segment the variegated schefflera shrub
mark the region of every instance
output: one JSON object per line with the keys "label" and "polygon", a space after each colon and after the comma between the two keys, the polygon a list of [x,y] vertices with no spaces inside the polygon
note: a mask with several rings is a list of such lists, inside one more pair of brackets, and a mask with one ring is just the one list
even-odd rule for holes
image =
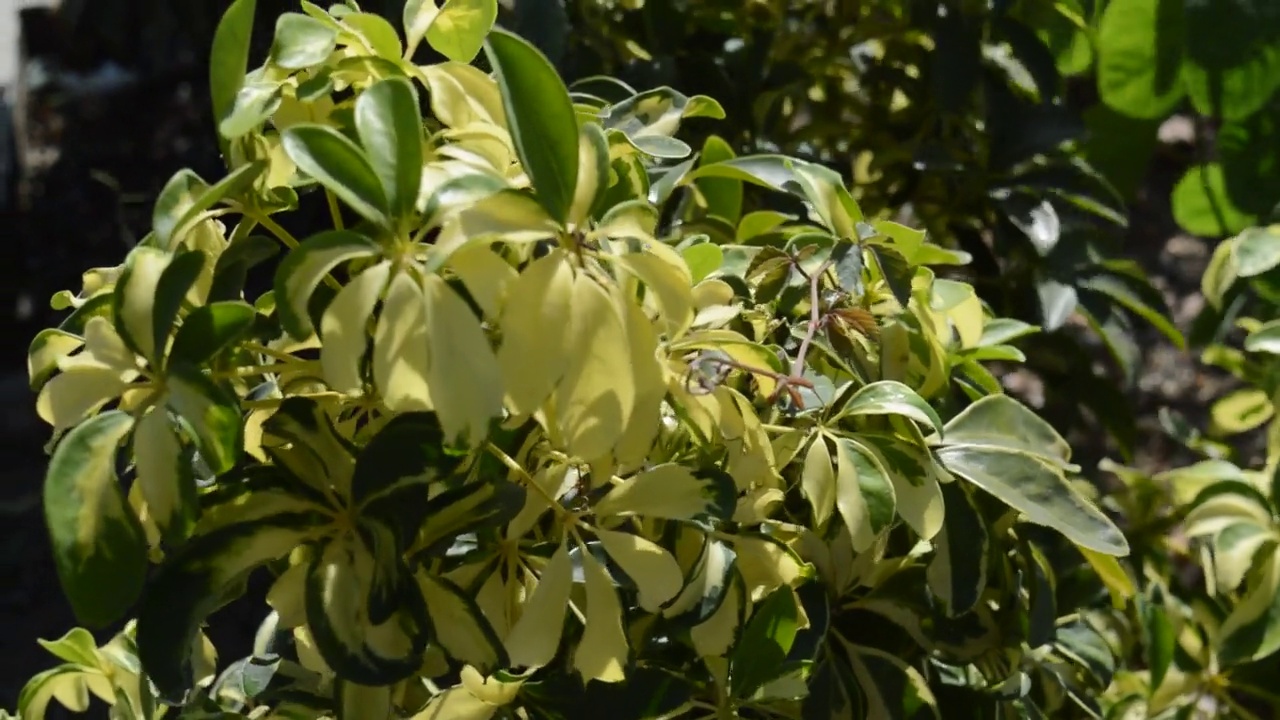
{"label": "variegated schefflera shrub", "polygon": [[[1209,341],[1202,347],[1201,362],[1228,371],[1240,384],[1209,405],[1209,426],[1200,429],[1168,415],[1169,430],[1200,458],[1197,462],[1152,475],[1112,462],[1107,468],[1123,488],[1104,501],[1127,520],[1134,550],[1130,560],[1139,581],[1139,600],[1127,611],[1099,612],[1097,619],[1110,644],[1120,653],[1144,659],[1141,665],[1119,674],[1104,702],[1117,717],[1271,717],[1280,712],[1280,699],[1273,686],[1280,663],[1280,421],[1274,411],[1280,389],[1280,299],[1275,284],[1280,263],[1280,226],[1254,227],[1219,244],[1200,283],[1207,304],[1200,330]],[[1260,462],[1256,457],[1259,446],[1266,451]]]}
{"label": "variegated schefflera shrub", "polygon": [[[90,270],[79,293],[58,296],[72,313],[33,342],[29,361],[40,414],[55,430],[44,501],[59,574],[80,622],[96,629],[136,615],[107,647],[78,630],[47,646],[65,663],[32,679],[20,698],[23,719],[39,720],[51,699],[79,711],[99,697],[116,717],[391,718],[449,719],[625,717],[939,717],[943,698],[979,717],[1072,716],[1108,685],[1115,658],[1086,619],[1055,610],[1055,568],[1042,543],[1079,547],[1075,560],[1115,579],[1127,540],[1078,487],[1068,445],[1046,422],[1005,394],[982,362],[1022,357],[1011,342],[1037,328],[990,316],[969,286],[944,274],[967,259],[900,225],[864,216],[833,171],[776,155],[737,157],[715,138],[697,152],[675,137],[683,120],[724,116],[715,100],[595,78],[569,91],[537,49],[493,25],[494,2],[407,3],[400,30],[349,3],[282,15],[266,63],[245,72],[253,0],[237,0],[226,13],[213,50],[214,96],[229,173],[213,185],[184,170],[165,187],[155,208],[154,229],[118,267]],[[272,579],[252,657],[220,659],[202,627],[259,569]],[[328,202],[332,227],[299,240],[279,223],[307,193]],[[449,60],[424,67],[410,60],[423,39]],[[254,297],[245,279],[267,268],[274,287]]]}

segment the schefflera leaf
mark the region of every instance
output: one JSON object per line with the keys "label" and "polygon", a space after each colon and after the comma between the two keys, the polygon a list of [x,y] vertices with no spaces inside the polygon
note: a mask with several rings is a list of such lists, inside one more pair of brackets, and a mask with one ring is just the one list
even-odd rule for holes
{"label": "schefflera leaf", "polygon": [[595,504],[594,511],[598,517],[631,516],[681,521],[692,520],[726,520],[732,517],[736,506],[737,490],[732,477],[718,468],[690,469],[673,462],[652,467],[620,482]]}
{"label": "schefflera leaf", "polygon": [[44,508],[59,578],[78,620],[92,627],[100,627],[115,621],[134,603],[142,589],[147,563],[147,543],[141,525],[126,500],[115,473],[116,455],[121,442],[134,425],[133,416],[120,411],[109,411],[84,422],[66,435],[58,445],[49,464],[44,486]]}
{"label": "schefflera leaf", "polygon": [[1106,555],[1123,556],[1129,552],[1127,540],[1118,528],[1070,483],[1064,472],[1075,470],[1069,462],[1069,445],[1051,426],[1017,401],[1005,395],[990,395],[975,402],[951,420],[944,428],[940,445],[934,450],[939,461],[948,471],[971,482],[1022,513],[1029,522],[1055,529],[1077,545]]}

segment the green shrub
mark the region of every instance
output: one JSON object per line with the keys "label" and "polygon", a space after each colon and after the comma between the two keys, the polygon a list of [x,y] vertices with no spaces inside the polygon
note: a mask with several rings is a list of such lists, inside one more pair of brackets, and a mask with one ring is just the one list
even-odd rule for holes
{"label": "green shrub", "polygon": [[[865,0],[858,2],[727,0],[615,2],[611,0],[577,0],[571,8],[565,65],[580,73],[618,73],[639,85],[662,83],[715,96],[734,112],[716,132],[739,152],[784,152],[832,167],[851,184],[851,193],[869,217],[892,217],[926,229],[935,243],[967,253],[973,260],[962,268],[939,268],[950,276],[970,282],[997,313],[1041,326],[1046,332],[1018,343],[1027,355],[1025,367],[1043,380],[1047,416],[1062,432],[1105,429],[1126,456],[1138,438],[1133,412],[1122,391],[1136,379],[1141,353],[1132,336],[1150,325],[1178,346],[1184,339],[1167,318],[1166,302],[1123,248],[1129,219],[1112,158],[1082,112],[1078,75],[1091,69],[1096,11],[1076,1],[959,2],[952,0]],[[1142,177],[1148,155],[1121,139],[1125,170]],[[520,24],[529,37],[548,38],[554,14],[542,11],[543,25]],[[548,3],[517,0],[532,15]],[[1107,350],[1103,357],[1088,347],[1099,340]],[[1096,362],[1105,361],[1109,374],[1098,378]],[[1143,139],[1154,145],[1155,127]]]}
{"label": "green shrub", "polygon": [[[1002,392],[983,362],[1021,357],[1009,342],[1037,328],[993,315],[970,286],[929,269],[964,260],[908,226],[866,217],[837,174],[813,162],[775,154],[741,156],[712,141],[697,155],[675,135],[682,125],[725,115],[717,101],[664,88],[639,93],[601,79],[595,92],[569,92],[537,49],[494,24],[494,1],[408,2],[402,30],[349,4],[281,15],[266,63],[247,70],[254,0],[236,0],[222,20],[213,49],[214,97],[229,173],[215,183],[179,171],[155,203],[154,230],[118,267],[89,270],[79,291],[55,299],[72,313],[32,342],[29,364],[39,412],[55,431],[44,502],[59,575],[80,623],[97,630],[136,615],[102,648],[80,629],[46,646],[65,663],[30,680],[19,701],[23,720],[41,720],[50,701],[83,711],[93,696],[112,704],[113,717],[580,718],[607,706],[615,717],[939,717],[970,706],[974,717],[1073,716],[1095,709],[1117,663],[1097,630],[1073,609],[1100,599],[1094,567],[1121,604],[1132,587],[1117,562],[1129,543],[1083,492],[1068,444],[1051,426]],[[222,659],[201,628],[262,569],[272,577],[252,657]],[[333,226],[299,241],[280,224],[308,194],[328,203]],[[422,67],[406,60],[423,41],[450,60]],[[251,279],[267,269],[273,289],[255,295]],[[744,213],[748,194],[780,202]],[[686,222],[690,207],[716,223]]]}

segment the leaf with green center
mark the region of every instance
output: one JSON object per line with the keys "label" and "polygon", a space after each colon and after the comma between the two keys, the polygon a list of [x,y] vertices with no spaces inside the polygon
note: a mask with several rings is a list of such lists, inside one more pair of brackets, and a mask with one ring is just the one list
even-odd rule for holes
{"label": "leaf with green center", "polygon": [[956,482],[941,486],[946,508],[943,529],[934,541],[936,552],[927,569],[928,587],[941,603],[944,611],[950,617],[956,617],[968,612],[977,605],[986,587],[990,547],[990,535],[968,492]]}
{"label": "leaf with green center", "polygon": [[[412,549],[428,554],[443,554],[458,535],[501,526],[512,520],[526,503],[527,494],[523,486],[511,482],[490,480],[470,483],[442,492],[423,504],[421,512],[422,518],[410,523],[417,533]],[[403,512],[404,508],[390,508],[384,513],[380,508],[380,498],[375,498],[366,504],[364,513],[380,517],[389,517],[395,509]],[[395,501],[397,496],[387,496],[389,500]]]}
{"label": "leaf with green center", "polygon": [[[737,224],[742,215],[743,189],[741,181],[729,178],[705,177],[694,181],[694,184],[702,195],[706,204],[706,210],[709,215],[720,217],[732,223]],[[724,140],[712,134],[704,143],[699,159],[699,166],[730,160],[736,157],[731,146]]]}
{"label": "leaf with green center", "polygon": [[1212,403],[1210,410],[1212,425],[1216,431],[1224,434],[1231,435],[1247,432],[1260,426],[1275,416],[1275,408],[1266,392],[1261,389],[1245,387],[1231,392]]}
{"label": "leaf with green center", "polygon": [[470,64],[482,48],[486,37],[492,29],[497,18],[498,3],[494,0],[446,0],[432,20],[426,31],[426,39],[433,49],[453,61]]}
{"label": "leaf with green center", "polygon": [[379,180],[392,218],[401,223],[407,222],[414,212],[422,176],[423,156],[423,123],[416,94],[412,85],[405,78],[390,78],[376,83],[358,95],[354,111],[356,129],[368,161]]}
{"label": "leaf with green center", "polygon": [[732,517],[735,508],[736,490],[732,477],[719,469],[703,469],[695,472],[677,464],[662,464],[644,471],[614,486],[595,506],[595,513],[600,517],[634,515],[648,518],[678,520],[702,520],[725,519]]}
{"label": "leaf with green center", "polygon": [[215,31],[210,52],[209,73],[209,85],[214,123],[220,123],[231,111],[237,94],[243,84],[247,68],[257,0],[234,0],[224,13]]}
{"label": "leaf with green center", "polygon": [[203,461],[214,474],[220,474],[235,466],[241,453],[243,444],[243,423],[238,403],[210,379],[192,366],[176,363],[168,368],[166,402],[179,417],[185,430],[194,441]]}
{"label": "leaf with green center", "polygon": [[743,630],[742,635],[729,657],[729,689],[733,697],[747,699],[760,687],[780,674],[795,640],[800,623],[800,610],[791,587],[780,587],[760,602]]}
{"label": "leaf with green center", "polygon": [[867,415],[900,415],[911,419],[930,427],[938,432],[942,431],[943,424],[936,412],[928,403],[909,387],[897,381],[879,381],[860,388],[849,400],[839,414],[840,418]]}
{"label": "leaf with green center", "polygon": [[240,301],[221,301],[197,308],[185,317],[175,336],[168,359],[169,363],[183,363],[198,367],[233,345],[251,329],[258,314],[252,306]]}
{"label": "leaf with green center", "polygon": [[324,518],[309,511],[267,516],[251,522],[230,524],[194,538],[168,559],[153,578],[139,606],[136,635],[139,659],[163,697],[177,700],[192,684],[190,656],[200,625],[209,614],[222,604],[225,594],[257,567],[286,555],[299,545],[313,538]]}
{"label": "leaf with green center", "polygon": [[577,125],[571,100],[555,69],[543,54],[522,38],[502,30],[494,30],[488,37],[485,48],[500,89],[508,127],[522,165],[529,177],[538,198],[553,220],[561,224],[566,221],[578,181],[579,165]]}
{"label": "leaf with green center", "polygon": [[870,548],[877,537],[890,528],[896,516],[896,497],[893,485],[886,470],[875,456],[866,447],[851,439],[842,437],[836,439],[836,493],[835,504],[851,536],[854,552],[862,552]]}
{"label": "leaf with green center", "polygon": [[340,264],[347,261],[372,257],[380,252],[379,246],[367,237],[351,231],[333,230],[312,236],[293,249],[277,268],[274,280],[274,293],[282,326],[295,339],[304,340],[311,336],[313,327],[308,308],[313,293],[325,276]]}
{"label": "leaf with green center", "polygon": [[197,250],[178,254],[163,271],[154,289],[155,294],[153,303],[151,325],[153,333],[152,346],[154,350],[153,364],[160,364],[166,353],[168,340],[172,333],[183,303],[189,299],[192,288],[196,283],[203,268],[206,257],[205,253]]}
{"label": "leaf with green center", "polygon": [[281,69],[298,70],[307,68],[325,61],[335,50],[338,32],[331,25],[303,14],[288,12],[279,16],[276,23],[274,40],[269,55],[269,61]]}
{"label": "leaf with green center", "polygon": [[[383,227],[392,228],[389,218],[390,204],[379,174],[375,169],[370,159],[356,144],[332,127],[313,124],[298,124],[289,127],[281,134],[283,151],[298,167],[347,204],[358,214],[368,220]],[[408,199],[411,204],[416,198],[416,193]]]}
{"label": "leaf with green center", "polygon": [[892,485],[898,515],[923,539],[931,539],[941,530],[945,515],[944,501],[936,469],[932,460],[924,449],[895,435],[859,433],[856,437],[858,443],[869,451],[884,469]]}
{"label": "leaf with green center", "polygon": [[[262,428],[266,436],[290,444],[287,451],[277,447],[269,448],[274,462],[325,495],[334,488],[343,499],[350,497],[350,488],[356,460],[356,455],[349,441],[338,432],[325,408],[313,399],[294,396],[285,399],[273,414],[263,422]],[[268,446],[264,437],[264,448]]]}
{"label": "leaf with green center", "polygon": [[405,585],[385,622],[375,623],[365,606],[375,579],[377,559],[365,544],[354,536],[342,536],[328,543],[314,558],[309,569],[306,584],[306,617],[317,647],[326,663],[345,679],[366,685],[386,685],[405,679],[420,667],[421,657],[429,637],[422,597],[416,585]]}
{"label": "leaf with green center", "polygon": [[102,627],[115,621],[135,602],[142,588],[147,566],[146,542],[141,525],[126,501],[115,472],[117,450],[121,441],[133,426],[133,417],[120,411],[109,411],[86,421],[69,432],[59,443],[50,461],[44,484],[44,511],[59,578],[79,622],[94,627]]}
{"label": "leaf with green center", "polygon": [[1061,533],[1075,544],[1104,554],[1123,556],[1129,552],[1128,542],[1118,528],[1065,478],[1060,465],[1043,456],[997,444],[962,444],[950,443],[935,450],[939,460],[947,470],[968,480],[1025,515],[1029,522],[1049,527]]}

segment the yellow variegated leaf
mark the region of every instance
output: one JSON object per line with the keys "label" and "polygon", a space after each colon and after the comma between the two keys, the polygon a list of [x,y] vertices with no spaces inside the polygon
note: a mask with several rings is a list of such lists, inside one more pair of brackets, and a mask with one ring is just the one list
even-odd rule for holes
{"label": "yellow variegated leaf", "polygon": [[837,484],[830,451],[823,436],[819,434],[810,445],[805,457],[801,479],[801,489],[812,506],[814,515],[814,526],[819,528],[825,525],[835,508],[837,492]]}
{"label": "yellow variegated leaf", "polygon": [[290,629],[298,627],[306,621],[305,594],[305,585],[308,568],[306,562],[298,562],[291,565],[278,576],[267,593],[266,600],[277,614],[277,624],[280,629]]}
{"label": "yellow variegated leaf", "polygon": [[335,686],[336,716],[341,720],[392,720],[392,687],[385,685],[363,685],[339,679]]}
{"label": "yellow variegated leaf", "polygon": [[562,544],[550,560],[539,579],[536,589],[523,606],[521,615],[513,627],[505,642],[511,665],[515,667],[542,667],[554,658],[561,639],[572,582],[572,566],[566,545]]}
{"label": "yellow variegated leaf", "polygon": [[570,337],[570,303],[573,291],[573,274],[562,250],[555,250],[530,264],[510,285],[502,316],[503,341],[498,351],[498,359],[505,385],[507,405],[515,415],[532,415],[552,392],[560,378],[567,360],[567,343]]}
{"label": "yellow variegated leaf", "polygon": [[581,554],[585,579],[586,593],[585,629],[574,656],[574,665],[585,681],[619,682],[624,680],[624,670],[629,654],[629,644],[622,625],[623,611],[612,581],[606,569],[584,546]]}
{"label": "yellow variegated leaf", "polygon": [[575,279],[571,304],[571,334],[566,347],[569,364],[555,394],[557,419],[561,436],[569,453],[583,459],[600,458],[611,452],[622,434],[634,408],[636,387],[630,369],[630,352],[627,334],[616,298],[588,275],[582,274]]}
{"label": "yellow variegated leaf", "polygon": [[382,396],[384,404],[392,411],[430,410],[433,406],[428,380],[429,365],[427,327],[427,314],[422,285],[407,273],[398,273],[391,280],[377,326],[374,342],[373,369],[375,383]]}
{"label": "yellow variegated leaf", "polygon": [[737,536],[733,541],[737,557],[737,567],[742,576],[749,597],[754,601],[785,585],[791,586],[811,573],[811,569],[789,548],[780,541],[764,535],[751,534]]}
{"label": "yellow variegated leaf", "polygon": [[701,657],[722,657],[728,653],[742,624],[743,616],[746,606],[746,594],[741,576],[736,570],[729,570],[729,585],[725,591],[725,595],[716,611],[705,621],[693,627],[690,631],[690,636],[695,648]]}
{"label": "yellow variegated leaf", "polygon": [[450,656],[482,669],[491,670],[504,666],[507,658],[501,643],[475,601],[454,584],[447,580],[420,571],[417,576],[418,585],[422,592],[436,640]]}
{"label": "yellow variegated leaf", "polygon": [[859,468],[852,453],[858,452],[845,441],[836,441],[837,468],[835,483],[837,488],[835,502],[848,531],[852,537],[854,550],[861,553],[870,546],[876,534],[873,529],[870,514],[859,481]]}
{"label": "yellow variegated leaf", "polygon": [[57,370],[59,362],[77,350],[84,344],[84,340],[80,337],[62,330],[52,328],[41,331],[33,340],[28,351],[27,367],[31,388],[38,391],[51,374]]}
{"label": "yellow variegated leaf", "polygon": [[661,243],[649,243],[643,252],[628,253],[611,258],[644,283],[646,290],[645,304],[657,311],[664,333],[670,338],[679,337],[693,320],[692,280],[687,264],[669,247]]}
{"label": "yellow variegated leaf", "polygon": [[139,485],[148,510],[161,530],[166,533],[172,532],[179,537],[184,536],[194,521],[195,502],[195,487],[188,460],[165,407],[161,405],[149,408],[135,426],[133,444],[136,469],[136,481]]}
{"label": "yellow variegated leaf", "polygon": [[652,448],[661,426],[661,405],[666,395],[666,384],[663,369],[658,358],[658,339],[651,323],[639,306],[633,303],[625,303],[623,309],[631,358],[630,370],[636,384],[636,394],[634,408],[626,423],[626,429],[615,450],[615,456],[619,464],[627,469],[636,468],[642,464]]}
{"label": "yellow variegated leaf", "polygon": [[58,432],[77,425],[84,417],[119,395],[126,386],[125,381],[121,380],[119,371],[110,368],[81,365],[69,369],[52,378],[41,390],[36,403],[37,414]]}
{"label": "yellow variegated leaf", "polygon": [[325,661],[317,647],[310,630],[306,625],[296,627],[292,631],[295,648],[301,665],[306,669],[326,677],[333,677],[334,673]]}
{"label": "yellow variegated leaf", "polygon": [[497,359],[479,322],[465,301],[438,275],[429,275],[425,281],[427,337],[429,344],[428,384],[432,401],[439,418],[446,439],[467,438],[474,444],[487,437],[490,420],[501,414],[503,397],[502,376]]}
{"label": "yellow variegated leaf", "polygon": [[[517,278],[517,271],[504,259],[488,247],[477,245],[467,247],[453,254],[450,258],[449,265],[462,281],[468,292],[480,307],[486,317],[499,318],[502,308],[502,302],[509,284]],[[504,323],[504,331],[508,327]]]}
{"label": "yellow variegated leaf", "polygon": [[441,156],[458,160],[504,175],[515,161],[510,136],[505,130],[486,123],[474,123],[461,128],[444,132],[444,136],[451,142],[439,150]]}
{"label": "yellow variegated leaf", "polygon": [[322,368],[327,384],[336,391],[348,394],[358,393],[364,388],[364,377],[361,366],[369,344],[368,324],[376,304],[386,287],[391,268],[390,261],[383,261],[361,273],[339,291],[325,311],[321,323],[321,336],[323,340],[320,356]]}
{"label": "yellow variegated leaf", "polygon": [[596,200],[609,184],[609,154],[608,143],[601,126],[595,123],[585,123],[579,128],[578,161],[579,170],[573,200],[568,212],[567,223],[570,227],[577,227],[587,219]]}
{"label": "yellow variegated leaf", "polygon": [[432,698],[423,710],[411,718],[411,720],[487,720],[500,710],[498,706],[487,703],[471,694],[465,687],[451,688]]}
{"label": "yellow variegated leaf", "polygon": [[739,499],[733,518],[733,522],[745,525],[756,525],[769,519],[773,515],[773,510],[785,500],[785,494],[777,488],[763,488],[757,487],[749,491]]}
{"label": "yellow variegated leaf", "polygon": [[719,471],[702,471],[697,475],[679,464],[669,463],[653,467],[615,485],[595,506],[595,513],[601,517],[620,515],[638,515],[643,517],[682,520],[705,518],[729,518],[734,512],[736,501],[732,480]]}
{"label": "yellow variegated leaf", "polygon": [[417,68],[429,90],[430,103],[434,116],[448,127],[457,128],[476,123],[483,123],[506,129],[506,119],[499,89],[494,79],[474,66],[454,61],[450,61]]}
{"label": "yellow variegated leaf", "polygon": [[162,349],[155,347],[155,334],[153,312],[160,278],[165,269],[169,266],[173,256],[160,250],[140,245],[132,253],[116,293],[117,330],[145,357],[154,360],[157,351]]}
{"label": "yellow variegated leaf", "polygon": [[675,597],[685,584],[683,574],[675,558],[662,547],[636,534],[612,531],[596,528],[595,532],[605,550],[638,587],[640,607],[649,612],[657,612],[663,604]]}
{"label": "yellow variegated leaf", "polygon": [[504,680],[499,677],[485,677],[473,666],[467,665],[462,668],[459,674],[461,685],[474,696],[488,703],[500,706],[510,704],[515,700],[524,681],[513,679]]}

